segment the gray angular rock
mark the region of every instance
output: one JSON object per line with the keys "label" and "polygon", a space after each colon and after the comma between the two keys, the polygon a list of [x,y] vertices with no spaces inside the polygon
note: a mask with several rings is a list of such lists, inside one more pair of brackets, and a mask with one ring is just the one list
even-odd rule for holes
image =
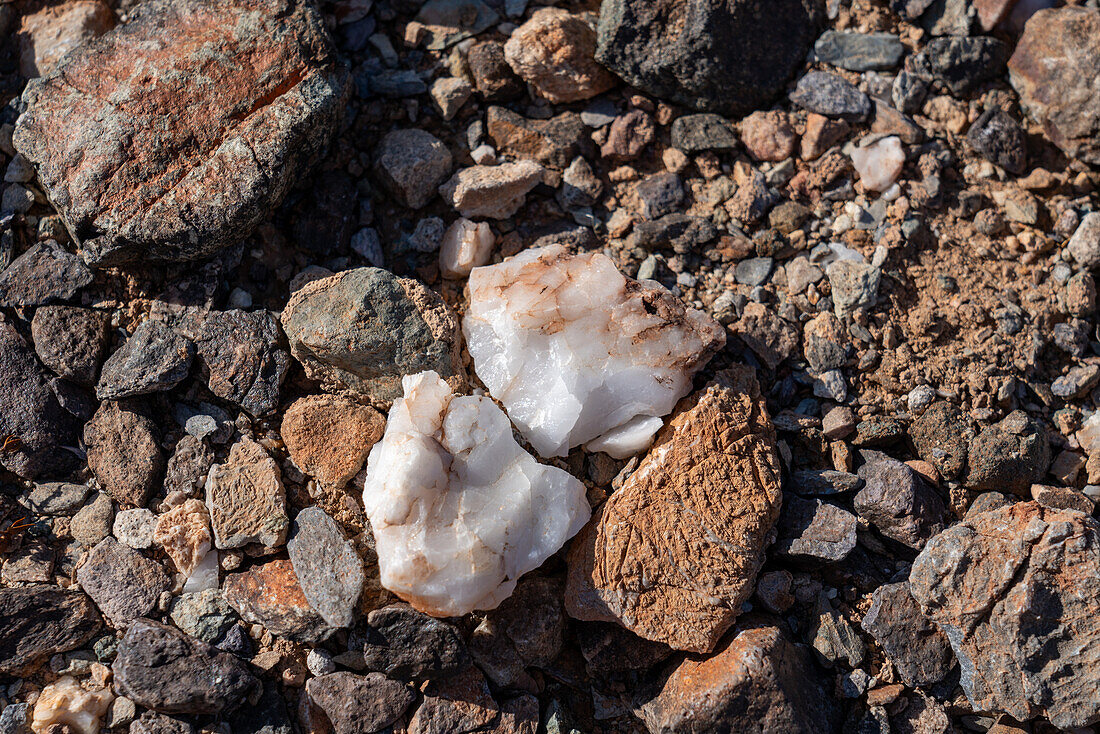
{"label": "gray angular rock", "polygon": [[784,501],[784,506],[777,525],[778,539],[773,547],[779,555],[805,561],[841,561],[855,548],[857,520],[855,515],[835,505],[824,503],[819,500],[806,500],[788,495]]}
{"label": "gray angular rock", "polygon": [[85,548],[91,548],[110,535],[114,516],[114,504],[109,495],[100,492],[94,499],[79,510],[73,517],[70,523],[70,533],[75,541]]}
{"label": "gray angular rock", "polygon": [[133,622],[120,642],[117,656],[112,665],[116,689],[136,703],[159,713],[174,713],[204,715],[224,715],[236,709],[247,699],[261,694],[260,682],[240,659],[165,625],[146,619],[139,619]]}
{"label": "gray angular rock", "polygon": [[205,642],[213,644],[226,633],[237,620],[237,615],[231,606],[225,601],[222,592],[218,589],[214,588],[196,592],[182,594],[173,599],[169,613],[174,624],[187,634]]}
{"label": "gray angular rock", "polygon": [[1100,682],[1094,674],[1100,664],[1100,523],[1078,511],[1046,508],[1036,502],[1019,502],[999,509],[970,516],[932,539],[914,562],[909,577],[911,592],[925,614],[945,633],[960,664],[962,688],[976,710],[1006,712],[1021,722],[1041,715],[1061,730],[1085,727],[1100,721]]}
{"label": "gray angular rock", "polygon": [[135,619],[149,613],[156,606],[160,595],[170,587],[169,577],[161,565],[144,557],[133,549],[119,543],[112,537],[107,537],[92,549],[85,557],[84,562],[76,572],[77,581],[103,614],[116,627],[123,628]]}
{"label": "gray angular rock", "polygon": [[31,334],[38,357],[46,366],[60,376],[86,386],[94,385],[107,350],[110,321],[109,314],[88,309],[59,305],[37,307],[31,322]]}
{"label": "gray angular rock", "polygon": [[444,144],[428,132],[418,129],[394,130],[382,138],[374,153],[376,171],[387,190],[403,205],[413,209],[418,209],[426,205],[435,194],[439,185],[450,176],[453,163],[451,154]]}
{"label": "gray angular rock", "polygon": [[160,445],[160,433],[154,421],[146,415],[142,404],[132,399],[121,401],[107,401],[102,403],[92,419],[84,427],[84,443],[86,448],[88,465],[104,490],[120,503],[139,507],[144,506],[157,481],[164,472],[165,460]]}
{"label": "gray angular rock", "polygon": [[469,657],[464,643],[456,628],[446,622],[432,618],[403,604],[394,604],[370,612],[364,625],[356,629],[358,644],[362,648],[366,670],[382,672],[393,679],[412,680],[428,678],[439,679],[459,672],[469,664]]}
{"label": "gray angular rock", "polygon": [[312,678],[306,684],[305,691],[310,703],[322,712],[335,734],[372,734],[386,729],[405,713],[416,697],[414,690],[404,683],[392,680],[379,673],[369,673],[364,676],[341,671]]}
{"label": "gray angular rock", "polygon": [[918,455],[922,459],[929,462],[945,478],[954,479],[965,469],[970,442],[975,434],[967,419],[959,408],[949,403],[941,401],[929,406],[909,427],[909,434]]}
{"label": "gray angular rock", "polygon": [[38,514],[56,516],[72,516],[83,506],[84,502],[91,490],[90,486],[65,482],[48,482],[36,484],[27,496],[26,503],[30,510]]}
{"label": "gray angular rock", "polygon": [[854,71],[883,70],[893,69],[898,65],[904,52],[904,46],[896,35],[888,33],[863,33],[826,30],[815,43],[814,50],[817,60],[841,68]]}
{"label": "gray angular rock", "polygon": [[826,116],[857,122],[867,119],[871,112],[871,103],[869,98],[855,86],[840,76],[828,72],[812,71],[800,78],[795,89],[790,95],[791,102],[811,112]]}
{"label": "gray angular rock", "polygon": [[855,474],[834,470],[805,469],[790,472],[789,479],[784,488],[804,496],[826,496],[858,490],[863,486],[863,480]]}
{"label": "gray angular rock", "polygon": [[1078,264],[1085,268],[1092,269],[1100,266],[1100,212],[1090,212],[1083,217],[1070,239],[1067,246],[1068,252]]}
{"label": "gray angular rock", "polygon": [[77,424],[73,416],[63,408],[44,370],[26,342],[13,325],[0,314],[0,407],[0,438],[14,437],[5,451],[0,452],[0,466],[21,477],[31,480],[44,472],[59,473],[73,466],[75,457],[61,447],[75,445]]}
{"label": "gray angular rock", "polygon": [[969,144],[986,159],[1013,174],[1020,175],[1026,170],[1027,154],[1025,133],[1020,124],[1010,115],[999,108],[989,108],[969,128],[966,138]]}
{"label": "gray angular rock", "polygon": [[1017,410],[996,424],[985,428],[971,441],[968,451],[968,464],[965,483],[970,489],[1009,492],[1025,497],[1029,495],[1031,485],[1041,480],[1046,473],[1051,461],[1050,445],[1043,428],[1028,417],[1025,412]]}
{"label": "gray angular rock", "polygon": [[10,264],[0,275],[0,307],[23,307],[38,306],[71,298],[83,287],[91,283],[94,278],[92,271],[76,256],[70,253],[52,240],[34,245]]}
{"label": "gray angular rock", "polygon": [[357,268],[315,281],[294,293],[280,317],[293,355],[302,363],[308,375],[333,391],[343,390],[364,395],[377,407],[387,410],[391,401],[401,395],[401,377],[432,369],[459,391],[466,385],[465,370],[460,359],[459,321],[440,297],[420,283],[377,268]]}
{"label": "gray angular rock", "polygon": [[876,642],[896,669],[903,682],[909,686],[932,686],[944,679],[954,666],[954,659],[948,639],[921,611],[919,606],[911,594],[909,581],[881,585],[872,593],[870,606],[860,625]]}
{"label": "gray angular rock", "polygon": [[[23,95],[27,110],[19,118],[13,138],[16,148],[37,167],[38,179],[90,264],[105,265],[144,259],[187,260],[201,258],[243,239],[276,207],[326,146],[345,102],[347,70],[338,63],[319,12],[300,0],[208,3],[201,0],[156,0],[146,3],[123,24],[67,55],[50,75],[31,81]],[[131,72],[140,63],[141,74]]]}
{"label": "gray angular rock", "polygon": [[117,399],[170,390],[187,377],[195,351],[194,343],[170,327],[158,321],[146,320],[136,327],[129,339],[104,362],[96,388],[96,395],[99,400]]}
{"label": "gray angular rock", "polygon": [[928,539],[943,530],[945,509],[942,499],[920,476],[904,463],[888,458],[865,463],[859,470],[859,476],[866,485],[854,496],[853,505],[857,514],[869,522],[885,536],[918,551]]}
{"label": "gray angular rock", "polygon": [[982,36],[974,37],[952,36],[931,39],[913,59],[914,70],[929,76],[942,83],[955,95],[969,94],[981,84],[997,77],[1003,72],[1008,56],[1007,48],[1003,42],[994,38]]}
{"label": "gray angular rock", "polygon": [[287,544],[287,551],[304,594],[311,605],[331,627],[351,626],[366,579],[361,558],[335,521],[319,507],[308,507],[299,512],[294,521],[290,538]]}
{"label": "gray angular rock", "polygon": [[88,596],[75,590],[64,590],[48,586],[0,589],[0,674],[11,676],[27,676],[49,656],[78,648],[90,641],[103,625],[101,619]]}
{"label": "gray angular rock", "polygon": [[278,321],[271,313],[265,310],[250,312],[231,310],[224,312],[207,312],[195,338],[198,360],[203,370],[208,388],[218,397],[240,406],[254,416],[267,416],[278,406],[280,389],[291,361]]}
{"label": "gray angular rock", "polygon": [[822,7],[808,0],[779,0],[763,3],[747,0],[731,0],[727,2],[652,0],[611,0],[601,4],[596,59],[629,83],[653,95],[699,110],[739,116],[765,106],[778,94],[805,57],[817,33]]}
{"label": "gray angular rock", "polygon": [[673,122],[670,133],[672,146],[685,152],[695,152],[707,150],[730,150],[737,146],[738,139],[735,129],[725,118],[713,113],[701,113],[679,117]]}

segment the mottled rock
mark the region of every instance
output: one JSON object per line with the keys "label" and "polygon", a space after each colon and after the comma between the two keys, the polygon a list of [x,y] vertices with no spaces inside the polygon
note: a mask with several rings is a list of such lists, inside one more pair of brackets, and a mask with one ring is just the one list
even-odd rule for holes
{"label": "mottled rock", "polygon": [[22,307],[37,306],[70,299],[82,288],[91,283],[94,277],[92,271],[76,256],[70,253],[53,241],[46,241],[34,245],[16,259],[0,273],[0,307]]}
{"label": "mottled rock", "polygon": [[132,624],[120,642],[117,656],[112,666],[117,690],[140,705],[161,713],[207,714],[220,715],[231,712],[252,696],[259,695],[260,683],[244,662],[232,655],[165,625],[141,618]]}
{"label": "mottled rock", "polygon": [[1032,420],[1022,411],[1014,411],[999,423],[985,428],[971,441],[968,451],[968,464],[965,483],[971,489],[1011,492],[1024,497],[1028,496],[1031,485],[1041,481],[1051,462],[1050,445],[1043,428]]}
{"label": "mottled rock", "polygon": [[337,672],[313,678],[307,682],[305,690],[311,704],[322,712],[335,734],[370,734],[384,730],[396,721],[409,707],[415,699],[415,692],[407,685],[387,678],[379,673],[370,673],[364,676],[343,672]]}
{"label": "mottled rock", "polygon": [[855,71],[886,70],[895,68],[900,61],[905,49],[899,38],[891,33],[861,33],[826,30],[814,44],[814,52],[818,60],[844,69]]}
{"label": "mottled rock", "polygon": [[341,396],[318,395],[301,398],[290,405],[283,416],[281,435],[291,458],[299,469],[315,478],[326,488],[341,489],[361,469],[372,447],[382,437],[385,427],[385,418],[374,409]]}
{"label": "mottled rock", "polygon": [[841,561],[855,548],[857,520],[856,516],[840,507],[817,500],[806,500],[795,497],[787,497],[777,526],[778,538],[774,547],[780,555],[807,562],[832,561]]}
{"label": "mottled rock", "polygon": [[1094,60],[1100,52],[1100,10],[1081,6],[1040,10],[1030,18],[1008,64],[1009,78],[1029,116],[1039,123],[1045,135],[1068,155],[1096,165],[1100,163],[1100,98],[1097,94],[1097,76]]}
{"label": "mottled rock", "polygon": [[278,322],[272,314],[265,310],[250,312],[232,310],[224,312],[211,311],[204,314],[201,328],[195,338],[198,360],[208,387],[216,396],[240,406],[254,416],[268,415],[278,406],[280,389],[291,361]]}
{"label": "mottled rock", "polygon": [[180,439],[167,463],[163,486],[166,494],[177,491],[189,497],[198,495],[204,488],[209,470],[214,462],[214,454],[202,439],[186,434]]}
{"label": "mottled rock", "polygon": [[953,479],[959,475],[965,467],[970,442],[973,437],[973,430],[960,408],[943,401],[931,404],[909,427],[909,434],[919,457],[933,465],[939,474],[948,479]]}
{"label": "mottled rock", "polygon": [[859,470],[859,477],[864,480],[865,486],[854,498],[853,505],[858,515],[868,521],[885,536],[918,551],[927,540],[944,529],[944,503],[934,489],[906,464],[889,458],[865,463]]}
{"label": "mottled rock", "polygon": [[897,670],[903,682],[909,686],[932,686],[945,678],[955,664],[947,637],[923,614],[910,592],[909,581],[882,585],[873,592],[870,606],[861,623],[863,630],[871,635]]}
{"label": "mottled rock", "polygon": [[102,626],[101,618],[87,595],[74,590],[64,590],[47,586],[0,589],[0,673],[11,676],[27,676],[49,656],[78,648],[90,641]]}
{"label": "mottled rock", "polygon": [[137,326],[124,344],[109,357],[103,365],[96,389],[96,396],[100,401],[124,398],[170,390],[187,377],[195,351],[195,346],[191,341],[160,321],[146,320]]}
{"label": "mottled rock", "polygon": [[39,180],[90,263],[104,265],[149,258],[175,260],[197,259],[244,238],[281,200],[327,143],[343,104],[347,71],[338,65],[319,14],[303,2],[281,5],[273,0],[260,3],[159,0],[142,6],[127,23],[70,53],[50,75],[31,82],[23,94],[28,110],[19,118],[14,135],[15,147],[38,168]]}
{"label": "mottled rock", "polygon": [[211,549],[213,540],[210,529],[210,515],[205,505],[198,499],[187,499],[164,514],[157,520],[153,538],[156,543],[161,546],[172,561],[178,571],[186,577],[190,577],[200,565]]}
{"label": "mottled rock", "polygon": [[375,169],[384,185],[402,205],[415,209],[425,206],[434,195],[439,184],[445,180],[451,171],[453,163],[451,153],[444,144],[428,132],[418,129],[394,130],[382,138],[374,153]]}
{"label": "mottled rock", "polygon": [[688,3],[645,0],[614,0],[601,5],[596,58],[625,81],[655,96],[699,110],[738,115],[766,106],[780,91],[804,59],[816,35],[821,8],[815,3],[801,0],[781,0],[764,4],[743,0],[718,3],[695,1]]}
{"label": "mottled rock", "polygon": [[225,601],[221,590],[215,588],[193,593],[184,593],[173,599],[170,609],[170,618],[183,632],[204,642],[213,643],[223,636],[237,620],[237,615],[230,605]]}
{"label": "mottled rock", "polygon": [[130,725],[130,734],[194,734],[194,729],[189,723],[177,718],[159,714],[153,711],[146,711]]}
{"label": "mottled rock", "polygon": [[78,46],[103,34],[115,25],[115,17],[108,3],[97,0],[70,0],[58,4],[44,7],[36,12],[23,15],[18,34],[21,48],[20,59],[20,73],[29,79],[50,73],[64,56]]}
{"label": "mottled rock", "polygon": [[968,143],[986,159],[1003,168],[1010,173],[1020,175],[1026,169],[1027,155],[1025,132],[1017,121],[1000,108],[989,108],[971,126],[966,136]]}
{"label": "mottled rock", "polygon": [[76,572],[77,581],[103,614],[115,627],[125,628],[131,621],[148,613],[155,607],[161,594],[169,588],[169,578],[160,564],[146,558],[134,550],[117,542],[113,537],[107,537],[90,551],[85,557],[84,562]]}
{"label": "mottled rock", "polygon": [[542,96],[553,103],[568,103],[587,99],[610,89],[616,82],[616,78],[595,60],[596,32],[584,17],[570,13],[562,9],[550,7],[537,9],[526,22],[514,31],[504,47],[505,58],[516,74],[525,80]]}
{"label": "mottled rock", "polygon": [[88,465],[104,490],[120,503],[132,506],[144,506],[157,481],[163,474],[165,461],[160,445],[160,433],[154,421],[145,414],[142,405],[132,400],[102,402],[93,419],[84,426],[84,441],[87,452]]}
{"label": "mottled rock", "polygon": [[75,541],[86,548],[91,548],[107,537],[111,533],[114,514],[114,503],[106,493],[100,493],[73,516],[70,525],[70,533]]}
{"label": "mottled rock", "polygon": [[1002,41],[989,37],[951,36],[932,38],[914,58],[913,68],[926,72],[944,85],[955,95],[969,94],[984,82],[994,79],[1002,73],[1008,56],[1007,48]]}
{"label": "mottled rock", "polygon": [[290,560],[278,559],[257,565],[241,573],[229,574],[224,581],[223,588],[225,599],[245,621],[262,625],[273,634],[300,642],[317,642],[326,638],[334,631],[311,607],[303,592]]}
{"label": "mottled rock", "polygon": [[[753,351],[768,368],[774,370],[786,359],[797,353],[799,341],[797,328],[792,324],[779,317],[774,310],[760,303],[750,302],[745,307],[739,320],[731,326],[731,331],[739,336],[744,343]],[[770,272],[771,264],[770,260],[766,266]]]}
{"label": "mottled rock", "polygon": [[692,652],[710,652],[738,615],[742,604],[752,593],[769,534],[779,514],[781,497],[775,435],[753,373],[746,367],[723,372],[702,391],[684,401],[657,438],[653,448],[620,489],[613,493],[570,547],[566,608],[576,619],[618,622],[640,636]]}
{"label": "mottled rock", "polygon": [[684,734],[706,731],[735,731],[762,734],[769,732],[833,732],[839,722],[839,712],[831,699],[830,688],[805,649],[789,640],[779,627],[760,621],[744,626],[715,654],[703,659],[693,657],[680,661],[671,667],[656,696],[641,706],[639,713],[650,733]]}
{"label": "mottled rock", "polygon": [[702,113],[679,117],[673,122],[670,133],[671,142],[674,147],[685,152],[695,152],[707,150],[729,150],[737,147],[737,134],[732,125],[721,116],[711,113]]}
{"label": "mottled rock", "polygon": [[86,485],[63,482],[36,483],[26,498],[26,506],[33,512],[44,515],[59,516],[70,516],[76,513],[83,504],[90,491],[90,487]]}
{"label": "mottled rock", "polygon": [[1035,502],[1020,502],[1000,509],[970,516],[932,539],[914,562],[910,575],[911,592],[923,610],[947,635],[962,670],[961,685],[976,709],[1003,711],[1022,721],[1042,715],[1059,728],[1085,727],[1100,720],[1100,693],[1094,673],[1100,660],[1100,529],[1096,521],[1078,511],[1047,509]]}
{"label": "mottled rock", "polygon": [[584,125],[579,114],[572,112],[565,112],[545,120],[526,118],[504,107],[490,106],[486,113],[486,132],[499,151],[519,159],[531,159],[556,170],[563,170],[578,156],[591,150],[588,128]]}
{"label": "mottled rock", "polygon": [[606,142],[601,146],[600,155],[610,161],[624,161],[636,159],[656,137],[657,127],[651,115],[640,109],[632,109],[614,118],[609,129]]}
{"label": "mottled rock", "polygon": [[120,512],[116,514],[112,528],[112,533],[119,542],[137,550],[145,550],[152,547],[157,523],[157,516],[146,508],[131,508]]}
{"label": "mottled rock", "polygon": [[60,376],[87,386],[93,385],[106,352],[110,317],[106,313],[87,309],[58,305],[37,307],[31,323],[31,333],[37,355],[46,366]]}
{"label": "mottled rock", "polygon": [[464,389],[466,382],[461,356],[458,319],[440,297],[418,281],[397,277],[388,271],[377,268],[357,268],[312,282],[293,294],[280,317],[293,353],[311,378],[318,380],[329,390],[351,392],[366,396],[377,408],[386,409],[401,393],[401,380],[404,375],[430,370],[436,371],[456,389]]}
{"label": "mottled rock", "polygon": [[292,533],[287,545],[288,553],[300,585],[311,607],[319,613],[328,625],[335,627],[351,626],[365,580],[362,560],[334,520],[319,507],[308,507],[299,512],[294,521]]}
{"label": "mottled rock", "polygon": [[470,663],[465,646],[457,629],[448,623],[435,619],[404,604],[388,605],[370,612],[363,628],[357,628],[366,669],[381,672],[392,678],[404,680],[414,680],[427,678],[442,679],[462,670]]}
{"label": "mottled rock", "polygon": [[463,216],[469,218],[507,219],[515,214],[525,202],[526,195],[542,181],[544,173],[542,166],[531,159],[493,166],[479,165],[461,169],[439,188],[441,196]]}
{"label": "mottled rock", "polygon": [[206,485],[206,505],[209,509],[215,544],[220,549],[236,548],[252,543],[260,543],[268,547],[276,547],[283,544],[290,523],[286,513],[286,499],[279,467],[260,444],[248,438],[234,444],[225,463],[211,466]]}
{"label": "mottled rock", "polygon": [[500,704],[493,699],[484,677],[476,667],[470,666],[461,674],[442,681],[432,681],[423,690],[424,700],[409,719],[408,734],[471,734],[478,732],[497,734],[534,734],[539,722],[538,702],[533,696],[523,695]]}
{"label": "mottled rock", "polygon": [[795,104],[813,113],[854,122],[865,120],[871,114],[871,104],[869,98],[856,87],[841,76],[827,72],[811,71],[801,78],[790,96],[790,100]]}
{"label": "mottled rock", "polygon": [[779,162],[788,158],[793,154],[798,138],[786,113],[780,110],[755,111],[741,122],[741,139],[746,149],[753,158],[759,161]]}

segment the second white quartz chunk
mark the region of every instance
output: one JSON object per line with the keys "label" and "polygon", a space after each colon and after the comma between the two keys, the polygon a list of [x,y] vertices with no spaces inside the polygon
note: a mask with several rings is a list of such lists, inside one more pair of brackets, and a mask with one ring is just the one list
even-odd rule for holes
{"label": "second white quartz chunk", "polygon": [[511,594],[520,576],[538,567],[580,530],[591,515],[583,484],[564,470],[540,464],[515,441],[507,416],[486,396],[457,396],[436,373],[428,371],[403,378],[404,396],[392,403],[384,438],[371,449],[364,481],[363,502],[375,537],[382,585],[425,613],[440,616],[459,616],[477,609],[492,609]]}
{"label": "second white quartz chunk", "polygon": [[561,245],[529,249],[498,264],[473,269],[468,280],[469,306],[462,325],[476,372],[493,397],[500,401],[519,430],[541,456],[564,456],[574,446],[590,442],[589,448],[623,458],[646,448],[664,417],[690,389],[692,377],[726,341],[723,327],[701,311],[689,308],[657,282],[627,279],[608,257],[600,253],[571,254]]}

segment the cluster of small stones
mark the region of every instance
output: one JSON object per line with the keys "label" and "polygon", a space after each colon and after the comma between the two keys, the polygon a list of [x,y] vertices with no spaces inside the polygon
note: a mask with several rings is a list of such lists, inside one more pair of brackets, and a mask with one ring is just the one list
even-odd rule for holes
{"label": "cluster of small stones", "polygon": [[1100,367],[1095,272],[1100,266],[1100,12],[1093,3],[1044,0],[604,0],[600,3],[510,0],[0,0],[0,734],[233,734],[798,732],[1051,734],[1100,726]]}

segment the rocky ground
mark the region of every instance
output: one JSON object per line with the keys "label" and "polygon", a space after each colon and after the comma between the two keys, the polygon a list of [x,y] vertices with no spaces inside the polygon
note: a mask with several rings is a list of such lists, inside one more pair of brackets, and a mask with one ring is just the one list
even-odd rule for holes
{"label": "rocky ground", "polygon": [[0,0],[0,734],[144,734],[724,732],[1091,732],[1100,719],[1100,338],[1093,270],[1100,267],[1100,10],[1092,0],[431,0]]}

